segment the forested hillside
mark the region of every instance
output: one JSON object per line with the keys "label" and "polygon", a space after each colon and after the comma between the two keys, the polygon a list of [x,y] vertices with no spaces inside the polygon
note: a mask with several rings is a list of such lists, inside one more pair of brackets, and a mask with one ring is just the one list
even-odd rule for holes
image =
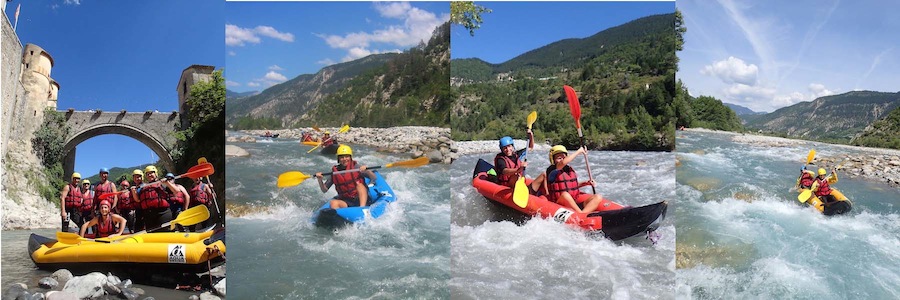
{"label": "forested hillside", "polygon": [[867,127],[860,135],[853,139],[852,144],[860,146],[885,148],[900,149],[900,108],[895,108],[884,118]]}

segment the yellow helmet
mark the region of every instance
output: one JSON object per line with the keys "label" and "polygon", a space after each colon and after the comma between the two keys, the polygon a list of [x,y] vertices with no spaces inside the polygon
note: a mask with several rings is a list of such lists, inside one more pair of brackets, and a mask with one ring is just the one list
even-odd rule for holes
{"label": "yellow helmet", "polygon": [[81,174],[77,172],[76,172],[72,174],[71,179],[77,179],[75,178],[79,179],[81,178]]}
{"label": "yellow helmet", "polygon": [[158,173],[156,166],[150,165],[146,167],[145,166],[144,173],[149,173],[151,172]]}
{"label": "yellow helmet", "polygon": [[326,135],[330,135],[331,134],[330,131],[327,131],[323,133]]}
{"label": "yellow helmet", "polygon": [[82,184],[90,184],[90,181],[87,179],[86,179],[82,181]]}
{"label": "yellow helmet", "polygon": [[139,175],[143,176],[143,171],[139,169],[135,169],[134,171],[133,169],[132,175]]}
{"label": "yellow helmet", "polygon": [[339,158],[342,155],[348,155],[352,156],[353,155],[352,150],[349,146],[342,144],[338,147],[336,154]]}
{"label": "yellow helmet", "polygon": [[818,175],[825,175],[827,173],[825,169],[823,168],[819,168],[818,171]]}
{"label": "yellow helmet", "polygon": [[553,163],[553,158],[556,154],[560,153],[564,153],[568,154],[568,152],[564,145],[556,145],[551,148],[549,155],[550,164],[552,165],[554,162]]}

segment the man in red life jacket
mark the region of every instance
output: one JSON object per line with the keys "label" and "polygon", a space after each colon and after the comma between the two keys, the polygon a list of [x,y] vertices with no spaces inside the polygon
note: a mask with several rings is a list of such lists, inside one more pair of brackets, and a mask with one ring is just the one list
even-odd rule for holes
{"label": "man in red life jacket", "polygon": [[95,238],[109,237],[121,235],[126,225],[126,220],[119,215],[111,213],[111,203],[107,200],[101,200],[99,204],[99,215],[82,225],[79,235],[83,237],[89,227],[95,226]]}
{"label": "man in red life jacket", "polygon": [[813,172],[809,170],[806,169],[806,165],[801,168],[801,174],[797,181],[797,185],[799,189],[810,189],[810,188],[814,181],[815,176]]}
{"label": "man in red life jacket", "polygon": [[330,205],[331,209],[336,209],[355,206],[367,206],[368,194],[368,190],[364,183],[363,175],[368,177],[373,183],[376,177],[372,171],[366,171],[366,166],[358,163],[352,159],[352,149],[346,145],[340,145],[337,150],[337,158],[338,164],[332,167],[333,172],[359,168],[359,171],[331,175],[327,181],[323,182],[323,176],[321,172],[315,174],[323,194],[334,184],[338,194],[331,200]]}
{"label": "man in red life jacket", "polygon": [[61,211],[62,227],[61,231],[67,232],[70,224],[70,220],[75,223],[78,228],[83,224],[80,213],[80,209],[82,202],[82,193],[79,187],[79,183],[81,179],[81,174],[76,172],[72,174],[70,183],[61,190],[60,202]]}
{"label": "man in red life jacket", "polygon": [[170,199],[174,193],[178,192],[172,181],[166,180],[158,180],[158,173],[156,167],[151,165],[146,167],[143,173],[147,180],[148,185],[139,189],[135,186],[131,186],[133,199],[140,204],[144,225],[149,230],[159,228],[164,223],[170,222],[173,219],[171,210],[169,208],[169,203]]}
{"label": "man in red life jacket", "polygon": [[120,189],[121,191],[118,195],[118,204],[114,206],[113,212],[118,214],[124,218],[125,218],[127,226],[128,226],[129,232],[135,232],[134,228],[135,218],[134,201],[132,201],[130,190],[130,183],[126,180],[122,180],[120,184]]}
{"label": "man in red life jacket", "polygon": [[815,179],[810,188],[819,199],[826,205],[828,205],[832,202],[836,201],[835,197],[831,193],[830,184],[834,184],[839,180],[835,171],[833,168],[830,176],[825,176],[827,172],[824,168],[818,168],[818,175]]}
{"label": "man in red life jacket", "polygon": [[333,137],[331,136],[330,132],[325,131],[323,138],[321,140],[322,142],[320,146],[323,148],[325,148],[337,143],[337,140]]}
{"label": "man in red life jacket", "polygon": [[546,171],[548,200],[570,208],[578,212],[589,213],[595,211],[602,201],[601,195],[593,195],[589,198],[579,202],[578,196],[582,194],[579,189],[584,186],[595,185],[595,181],[591,180],[579,183],[576,172],[568,165],[579,155],[587,152],[586,148],[580,148],[572,155],[568,155],[567,149],[561,145],[556,145],[551,148],[549,155],[551,164]]}
{"label": "man in red life jacket", "polygon": [[[93,194],[94,192],[93,203],[93,211],[97,212],[99,208],[100,196],[106,193],[113,193],[118,192],[114,183],[108,180],[109,172],[107,168],[101,168],[99,172],[100,182],[94,185]],[[108,200],[110,200],[112,205],[111,209],[115,210],[118,200],[117,196],[114,196]]]}
{"label": "man in red life jacket", "polygon": [[143,171],[139,169],[135,169],[132,173],[132,182],[129,189],[129,196],[132,202],[132,207],[134,211],[134,225],[132,229],[136,231],[140,231],[145,230],[145,225],[143,217],[143,210],[141,209],[141,205],[137,202],[137,198],[132,192],[138,187],[143,184]]}
{"label": "man in red life jacket", "polygon": [[91,184],[89,180],[85,179],[82,182],[82,203],[80,208],[80,212],[82,220],[82,222],[86,222],[91,219],[95,216],[94,211],[94,202],[95,194],[91,188]]}
{"label": "man in red life jacket", "polygon": [[168,181],[171,181],[176,188],[177,191],[171,195],[170,200],[170,209],[172,212],[172,217],[175,218],[184,210],[185,210],[189,207],[191,200],[189,193],[183,186],[174,182],[174,178],[175,176],[171,173],[167,173],[165,177]]}
{"label": "man in red life jacket", "polygon": [[513,140],[510,136],[503,136],[499,141],[499,146],[500,152],[495,156],[494,161],[495,170],[497,174],[497,183],[506,186],[513,187],[520,176],[524,176],[524,170],[527,166],[527,162],[520,159],[522,152],[534,147],[533,138],[533,132],[528,128],[527,133],[529,137],[529,143],[527,147],[516,151]]}
{"label": "man in red life jacket", "polygon": [[[199,177],[194,180],[194,184],[189,193],[191,201],[190,202],[190,208],[200,205],[204,205],[208,207],[213,205],[212,200],[214,191],[210,184],[204,183]],[[198,224],[189,227],[191,231],[196,231],[202,225]],[[207,226],[207,224],[211,224],[212,219],[208,219],[210,220],[204,221],[202,226]]]}

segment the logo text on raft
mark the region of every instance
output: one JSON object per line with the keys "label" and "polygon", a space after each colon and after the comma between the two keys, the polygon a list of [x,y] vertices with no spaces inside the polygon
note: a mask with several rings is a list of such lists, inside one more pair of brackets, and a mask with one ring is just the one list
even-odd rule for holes
{"label": "logo text on raft", "polygon": [[555,212],[553,217],[555,221],[561,223],[565,223],[570,216],[574,213],[573,211],[562,208],[560,208]]}
{"label": "logo text on raft", "polygon": [[168,252],[168,263],[186,263],[185,253],[186,245],[184,244],[169,244],[167,254]]}

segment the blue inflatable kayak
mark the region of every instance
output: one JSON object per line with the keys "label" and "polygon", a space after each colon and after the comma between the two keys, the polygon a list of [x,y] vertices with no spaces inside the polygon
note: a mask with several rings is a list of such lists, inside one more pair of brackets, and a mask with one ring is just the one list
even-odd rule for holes
{"label": "blue inflatable kayak", "polygon": [[377,171],[372,171],[376,176],[375,184],[371,185],[370,179],[364,176],[366,184],[369,185],[368,190],[369,197],[367,202],[371,205],[363,207],[348,207],[335,210],[330,208],[330,197],[313,215],[311,220],[316,226],[333,228],[334,227],[341,227],[353,223],[362,223],[367,218],[377,218],[384,214],[388,204],[396,200],[395,193],[385,181],[381,174]]}

